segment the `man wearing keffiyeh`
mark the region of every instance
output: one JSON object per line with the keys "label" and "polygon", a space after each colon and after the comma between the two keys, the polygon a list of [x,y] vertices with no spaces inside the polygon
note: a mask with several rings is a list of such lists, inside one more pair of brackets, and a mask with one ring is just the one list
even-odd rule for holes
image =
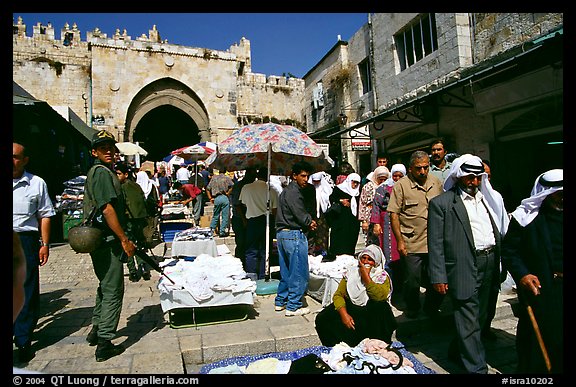
{"label": "man wearing keffiyeh", "polygon": [[481,338],[481,329],[486,319],[491,289],[499,284],[499,272],[500,242],[507,230],[509,221],[503,203],[502,197],[492,188],[483,167],[482,161],[477,155],[465,154],[454,160],[444,184],[444,193],[432,199],[429,204],[428,215],[428,231],[429,270],[430,280],[435,291],[451,298],[454,313],[455,329],[455,337],[450,347],[450,355],[462,364],[468,373],[487,373],[485,350]]}
{"label": "man wearing keffiyeh", "polygon": [[[563,212],[563,169],[552,169],[538,176],[532,189],[531,196],[523,200],[513,213],[509,231],[503,241],[502,252],[503,265],[509,271],[517,285],[519,302],[523,305],[529,305],[533,311],[548,356],[551,373],[563,373]],[[519,373],[544,373],[548,372],[544,356],[526,308],[519,308],[516,341]]]}

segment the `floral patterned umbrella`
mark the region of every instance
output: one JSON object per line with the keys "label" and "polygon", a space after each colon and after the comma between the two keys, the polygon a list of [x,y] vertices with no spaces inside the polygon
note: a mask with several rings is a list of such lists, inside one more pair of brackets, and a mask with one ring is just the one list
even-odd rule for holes
{"label": "floral patterned umbrella", "polygon": [[[217,151],[206,159],[206,164],[216,169],[229,171],[244,170],[248,168],[268,168],[268,182],[270,174],[287,176],[291,174],[292,166],[295,162],[305,161],[312,165],[314,172],[330,170],[334,165],[333,160],[323,152],[322,148],[305,133],[293,126],[269,123],[265,124],[247,125],[236,130],[227,138],[219,143]],[[267,205],[267,214],[265,268],[266,282],[270,281],[269,263],[270,203],[269,192],[268,190]],[[264,284],[264,288],[270,288]],[[259,288],[257,283],[257,293]]]}
{"label": "floral patterned umbrella", "polygon": [[323,149],[305,133],[291,125],[281,125],[273,123],[247,125],[236,130],[227,138],[218,144],[217,151],[211,154],[205,163],[215,169],[231,171],[244,170],[248,168],[268,168],[270,174],[287,176],[291,174],[292,165],[298,161],[305,161],[311,164],[315,171],[313,172],[328,170],[332,168],[334,164],[333,160],[323,153]]}

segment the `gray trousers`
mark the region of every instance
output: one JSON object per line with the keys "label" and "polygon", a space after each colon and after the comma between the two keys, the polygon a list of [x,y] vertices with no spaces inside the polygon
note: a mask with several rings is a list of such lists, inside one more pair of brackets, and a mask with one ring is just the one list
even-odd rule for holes
{"label": "gray trousers", "polygon": [[466,370],[470,373],[479,373],[486,374],[488,370],[486,362],[485,349],[481,339],[481,332],[487,317],[494,270],[497,270],[497,262],[493,252],[486,256],[476,256],[477,267],[476,288],[474,293],[470,298],[462,300],[458,300],[452,297],[456,335],[456,339],[461,358]]}

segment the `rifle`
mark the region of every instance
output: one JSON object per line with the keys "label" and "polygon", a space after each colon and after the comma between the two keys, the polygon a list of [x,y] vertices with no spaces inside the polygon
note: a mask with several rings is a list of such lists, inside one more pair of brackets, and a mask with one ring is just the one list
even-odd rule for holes
{"label": "rifle", "polygon": [[177,285],[176,284],[166,273],[165,275],[163,268],[159,266],[159,265],[155,260],[155,259],[148,255],[145,248],[141,247],[136,243],[137,248],[135,254],[161,275],[168,279],[173,285]]}

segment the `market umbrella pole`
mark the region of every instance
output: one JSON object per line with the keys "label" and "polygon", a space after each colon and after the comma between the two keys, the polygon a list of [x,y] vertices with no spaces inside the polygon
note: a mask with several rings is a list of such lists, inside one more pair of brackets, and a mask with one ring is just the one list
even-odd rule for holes
{"label": "market umbrella pole", "polygon": [[270,192],[271,186],[270,182],[271,152],[272,146],[273,145],[269,144],[268,149],[267,174],[267,198],[266,221],[266,227],[265,262],[265,280],[268,281],[270,280],[270,264],[269,260],[270,252]]}
{"label": "market umbrella pole", "polygon": [[257,285],[256,292],[257,295],[265,295],[277,293],[277,290],[279,282],[278,280],[272,280],[270,274],[270,262],[269,264],[270,249],[270,182],[269,184],[270,176],[271,159],[272,151],[272,146],[268,145],[268,159],[267,163],[268,167],[267,174],[267,199],[266,222],[266,229],[265,267],[265,279],[256,281]]}
{"label": "market umbrella pole", "polygon": [[527,311],[529,316],[539,345],[542,352],[548,373],[552,372],[551,371],[551,365],[547,350],[544,343],[541,333],[531,306],[527,304]]}

